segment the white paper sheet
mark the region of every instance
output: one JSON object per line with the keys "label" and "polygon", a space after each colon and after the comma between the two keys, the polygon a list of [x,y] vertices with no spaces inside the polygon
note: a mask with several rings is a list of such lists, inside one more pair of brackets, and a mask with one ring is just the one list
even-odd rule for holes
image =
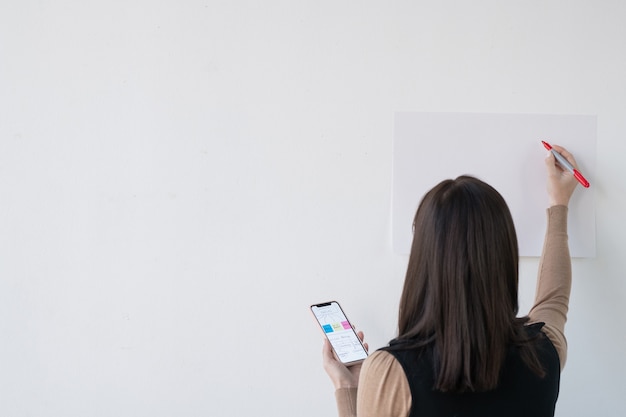
{"label": "white paper sheet", "polygon": [[516,226],[521,256],[540,256],[545,232],[547,200],[544,159],[548,151],[543,147],[541,140],[567,148],[576,158],[581,172],[591,184],[590,188],[577,187],[570,203],[569,222],[570,253],[574,257],[595,257],[595,221],[594,188],[597,133],[597,116],[566,115],[444,113],[399,112],[395,115],[393,179],[393,251],[402,254],[409,253],[412,236],[412,222],[417,207],[424,194],[441,180],[465,174],[476,176],[496,188],[507,201]]}

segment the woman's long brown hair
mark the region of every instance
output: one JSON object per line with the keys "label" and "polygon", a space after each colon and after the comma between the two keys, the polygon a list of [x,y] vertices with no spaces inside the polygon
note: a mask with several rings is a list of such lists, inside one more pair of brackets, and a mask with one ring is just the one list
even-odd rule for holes
{"label": "woman's long brown hair", "polygon": [[403,291],[400,302],[398,340],[407,342],[414,347],[432,346],[435,362],[435,388],[446,392],[487,391],[497,386],[501,368],[510,344],[519,345],[525,363],[538,375],[543,376],[543,370],[531,343],[522,328],[528,318],[518,318],[518,249],[516,233],[510,212],[502,196],[491,186],[473,177],[461,176],[456,179],[442,181],[425,195],[417,211],[414,221],[414,237]]}

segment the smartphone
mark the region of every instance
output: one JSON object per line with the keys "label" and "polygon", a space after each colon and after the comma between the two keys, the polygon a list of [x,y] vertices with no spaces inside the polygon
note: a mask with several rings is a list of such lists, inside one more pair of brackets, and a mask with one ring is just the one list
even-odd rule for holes
{"label": "smartphone", "polygon": [[324,303],[311,305],[311,310],[326,337],[327,337],[338,359],[347,366],[362,362],[368,355],[366,350],[353,328],[339,304],[335,301],[332,301]]}

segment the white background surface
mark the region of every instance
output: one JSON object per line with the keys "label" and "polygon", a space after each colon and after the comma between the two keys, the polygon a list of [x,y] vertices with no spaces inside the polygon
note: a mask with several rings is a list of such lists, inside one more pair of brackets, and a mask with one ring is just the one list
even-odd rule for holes
{"label": "white background surface", "polygon": [[[383,346],[395,333],[397,304],[407,258],[393,254],[391,243],[391,210],[393,114],[397,111],[421,111],[598,115],[597,171],[594,180],[597,220],[597,258],[573,260],[574,282],[568,326],[569,358],[562,380],[557,416],[625,415],[626,343],[622,309],[626,299],[624,250],[626,190],[622,164],[626,149],[626,80],[626,3],[619,1],[301,1],[26,1],[0,3],[0,416],[317,416],[334,414],[333,390],[320,365],[321,336],[307,309],[310,303],[338,299],[351,320],[366,331],[372,348]],[[538,259],[524,258],[521,267],[521,310],[527,311],[532,301]]]}

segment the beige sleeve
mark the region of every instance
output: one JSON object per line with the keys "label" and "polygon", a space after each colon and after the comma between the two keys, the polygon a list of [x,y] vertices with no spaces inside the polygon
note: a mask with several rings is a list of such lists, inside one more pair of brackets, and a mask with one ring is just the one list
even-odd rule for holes
{"label": "beige sleeve", "polygon": [[560,358],[561,370],[565,366],[567,355],[567,343],[564,332],[568,309],[572,275],[571,262],[568,243],[567,226],[568,207],[560,205],[551,207],[547,211],[548,223],[543,250],[539,266],[536,293],[534,305],[529,313],[530,323],[541,322],[545,323],[543,330],[555,347]]}
{"label": "beige sleeve", "polygon": [[357,417],[356,409],[357,387],[354,388],[341,388],[336,390],[335,393],[336,400],[338,412],[339,417]]}
{"label": "beige sleeve", "polygon": [[361,371],[358,390],[354,388],[340,389],[336,391],[336,399],[340,417],[408,417],[411,407],[411,393],[405,374],[400,364],[390,353],[383,351],[376,351],[364,362]]}

